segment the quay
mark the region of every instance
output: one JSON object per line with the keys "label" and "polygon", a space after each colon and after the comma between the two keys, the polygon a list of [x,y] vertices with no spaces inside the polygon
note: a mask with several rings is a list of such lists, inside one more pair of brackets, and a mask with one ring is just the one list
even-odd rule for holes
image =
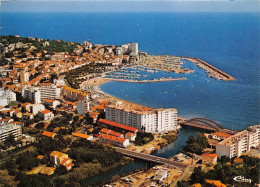
{"label": "quay", "polygon": [[221,79],[225,81],[232,81],[236,80],[235,78],[222,71],[211,65],[202,60],[197,58],[186,57],[182,58],[190,61],[196,64],[201,68],[205,70],[209,73],[209,76],[217,79]]}
{"label": "quay", "polygon": [[221,132],[228,134],[233,135],[237,133],[239,132],[237,131],[236,131],[224,128],[223,126],[216,122],[212,120],[204,118],[195,118],[187,120],[187,119],[182,118],[178,118],[178,123],[182,126],[186,126],[201,129],[209,131],[218,132],[218,131]]}
{"label": "quay", "polygon": [[140,153],[133,151],[121,148],[115,147],[116,150],[121,153],[127,156],[136,158],[148,161],[157,163],[166,165],[167,167],[174,168],[185,169],[188,165],[175,161],[172,161],[168,159],[157,156],[147,154],[143,153]]}
{"label": "quay", "polygon": [[170,78],[157,79],[151,80],[130,80],[122,79],[118,79],[104,78],[110,81],[126,82],[131,83],[146,83],[159,82],[172,81],[187,80],[187,78],[183,78],[185,77],[181,78],[174,78],[176,79]]}

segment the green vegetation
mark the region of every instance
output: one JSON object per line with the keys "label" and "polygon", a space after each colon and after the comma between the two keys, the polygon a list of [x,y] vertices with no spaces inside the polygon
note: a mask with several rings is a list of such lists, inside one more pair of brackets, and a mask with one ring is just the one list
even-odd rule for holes
{"label": "green vegetation", "polygon": [[[73,142],[69,138],[65,139],[58,133],[54,139],[47,137],[42,136],[38,137],[38,143],[35,144],[36,149],[31,151],[26,151],[16,156],[18,157],[11,157],[2,165],[1,169],[7,169],[9,175],[15,176],[15,180],[20,182],[18,186],[80,186],[80,181],[86,178],[97,174],[105,171],[109,169],[126,163],[126,161],[123,156],[110,146],[106,146],[102,144],[88,141],[83,139],[77,140]],[[47,176],[40,174],[32,175],[28,175],[25,173],[40,164],[46,164],[49,166],[51,166],[50,162],[48,162],[49,154],[54,150],[58,151],[65,152],[73,159],[74,166],[71,171],[67,171],[64,167],[58,167],[53,175]],[[38,154],[44,155],[44,160],[38,160],[37,157]],[[77,116],[74,120],[78,120]]]}
{"label": "green vegetation", "polygon": [[141,145],[140,146],[148,143],[154,139],[154,137],[152,133],[142,132],[138,132],[134,143],[137,145]]}
{"label": "green vegetation", "polygon": [[161,137],[164,138],[167,142],[169,144],[173,142],[177,139],[177,133],[173,131],[174,132],[170,132],[167,134],[165,134]]}
{"label": "green vegetation", "polygon": [[185,151],[198,154],[199,155],[201,155],[203,150],[204,149],[208,147],[209,145],[207,138],[202,134],[199,134],[199,135],[196,139],[192,136],[190,136],[186,142],[186,146],[182,149]]}
{"label": "green vegetation", "polygon": [[[244,163],[241,165],[237,165],[233,163],[233,161],[226,157],[222,157],[214,168],[214,169],[207,172],[203,171],[201,167],[199,167],[195,168],[188,182],[182,181],[178,182],[178,186],[186,186],[198,183],[202,184],[202,186],[210,186],[205,183],[206,179],[219,180],[223,183],[225,184],[229,184],[231,186],[242,186],[240,185],[247,186],[251,186],[256,183],[259,183],[260,169],[259,171],[260,165],[260,159],[252,157],[246,156],[244,156],[240,157],[244,159]],[[245,183],[238,183],[232,179],[236,176],[242,176],[246,178],[246,179],[250,179],[252,180],[251,184]]]}
{"label": "green vegetation", "polygon": [[[29,38],[25,37],[16,37],[11,35],[7,36],[2,36],[4,35],[0,36],[0,41],[5,45],[21,42],[24,43],[30,43],[37,48],[38,51],[41,51],[45,50],[50,54],[52,54],[54,52],[65,52],[72,53],[79,43],[67,42],[59,40],[37,39],[33,40]],[[4,63],[6,62],[2,61],[0,62]]]}
{"label": "green vegetation", "polygon": [[37,158],[38,155],[37,152],[31,152],[27,151],[19,155],[17,159],[16,160],[16,164],[18,165],[18,169],[24,171],[22,170],[26,170],[26,171],[30,170],[34,167],[38,166],[39,162],[39,160]]}
{"label": "green vegetation", "polygon": [[16,139],[15,141],[15,136],[11,134],[9,134],[9,135],[6,139],[4,143],[6,149],[7,148],[8,148],[12,146],[16,146],[17,144]]}
{"label": "green vegetation", "polygon": [[61,151],[69,146],[68,145],[72,142],[71,141],[70,139],[64,139],[62,135],[58,134],[54,139],[47,137],[41,136],[39,139],[37,144],[35,145],[38,150],[38,153],[43,155],[45,154],[49,155],[53,150],[60,151]]}
{"label": "green vegetation", "polygon": [[77,89],[79,88],[79,84],[83,82],[82,81],[86,80],[86,75],[96,73],[96,74],[101,73],[108,71],[107,68],[108,65],[104,64],[89,64],[82,66],[78,68],[72,70],[67,73],[65,77],[69,84],[72,88]]}

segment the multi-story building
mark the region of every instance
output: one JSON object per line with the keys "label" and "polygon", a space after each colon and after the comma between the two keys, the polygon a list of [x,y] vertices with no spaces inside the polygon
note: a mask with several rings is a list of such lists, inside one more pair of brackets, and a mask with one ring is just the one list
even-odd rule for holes
{"label": "multi-story building", "polygon": [[33,87],[27,87],[22,90],[22,94],[23,98],[29,100],[31,102],[36,104],[41,103],[41,94],[39,88]]}
{"label": "multi-story building", "polygon": [[85,114],[90,111],[90,105],[88,101],[86,100],[81,100],[83,101],[78,101],[77,104],[77,113],[84,115]]}
{"label": "multi-story building", "polygon": [[15,137],[16,140],[20,138],[21,138],[22,134],[22,127],[20,125],[14,124],[10,124],[6,125],[0,125],[0,142],[4,142],[7,137],[11,134]]}
{"label": "multi-story building", "polygon": [[144,130],[148,132],[160,132],[165,131],[176,130],[177,126],[177,109],[172,108],[164,109],[154,109],[134,104],[126,104],[123,106],[110,105],[106,107],[106,119],[112,121],[113,121],[137,128],[139,130]]}
{"label": "multi-story building", "polygon": [[29,100],[30,102],[37,103],[41,103],[43,100],[48,99],[54,99],[59,97],[61,93],[61,88],[57,87],[56,85],[50,84],[38,84],[41,86],[37,87],[26,87],[22,90],[22,94],[24,98]]}
{"label": "multi-story building", "polygon": [[0,106],[4,106],[8,105],[11,101],[16,101],[16,94],[10,90],[6,90],[2,88],[0,88]]}
{"label": "multi-story building", "polygon": [[138,43],[136,42],[134,43],[132,43],[130,44],[128,49],[129,51],[130,52],[134,55],[138,55]]}
{"label": "multi-story building", "polygon": [[46,99],[52,99],[59,98],[61,94],[61,88],[56,86],[57,85],[51,84],[43,84],[41,85],[39,84],[40,87],[39,88],[41,95],[41,99],[42,101]]}
{"label": "multi-story building", "polygon": [[258,147],[260,142],[260,125],[254,125],[256,126],[251,126],[246,130],[244,130],[234,135],[227,138],[216,145],[216,152],[219,158],[222,156],[226,156],[230,158],[235,157],[239,157],[242,153],[250,151],[251,148],[254,147]]}
{"label": "multi-story building", "polygon": [[63,93],[64,97],[71,101],[87,100],[89,100],[89,94],[76,89],[70,88],[72,87],[64,86],[63,91]]}
{"label": "multi-story building", "polygon": [[20,82],[22,83],[29,82],[29,73],[27,72],[20,72]]}

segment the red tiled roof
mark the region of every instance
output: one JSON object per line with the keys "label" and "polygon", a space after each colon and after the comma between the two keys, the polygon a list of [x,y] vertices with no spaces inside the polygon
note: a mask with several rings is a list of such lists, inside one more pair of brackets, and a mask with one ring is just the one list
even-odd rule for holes
{"label": "red tiled roof", "polygon": [[217,154],[216,153],[212,154],[211,154],[205,153],[207,154],[202,155],[202,157],[209,157],[213,158],[217,157]]}
{"label": "red tiled roof", "polygon": [[111,141],[123,142],[127,139],[119,137],[118,137],[110,135],[105,134],[101,134],[99,137],[106,139],[113,140]]}
{"label": "red tiled roof", "polygon": [[56,134],[48,131],[44,131],[42,134],[42,135],[50,137],[52,137]]}
{"label": "red tiled roof", "polygon": [[51,111],[46,109],[46,110],[39,111],[42,112],[40,113],[47,114],[51,112]]}
{"label": "red tiled roof", "polygon": [[124,135],[128,136],[132,136],[134,134],[130,132],[129,132]]}
{"label": "red tiled roof", "polygon": [[138,130],[136,128],[125,125],[111,121],[104,119],[99,119],[98,122],[113,126],[123,129],[127,130],[128,131],[135,132]]}
{"label": "red tiled roof", "polygon": [[60,163],[60,165],[62,165],[67,161],[71,159],[68,158],[64,158]]}
{"label": "red tiled roof", "polygon": [[67,163],[69,164],[65,165],[66,168],[71,166],[75,166],[74,165],[73,163]]}
{"label": "red tiled roof", "polygon": [[104,128],[99,131],[102,133],[108,134],[111,130]]}
{"label": "red tiled roof", "polygon": [[83,133],[75,132],[76,133],[72,133],[72,135],[78,137],[82,138],[87,139],[91,136],[90,135],[84,134]]}
{"label": "red tiled roof", "polygon": [[218,136],[227,138],[231,136],[232,135],[221,132],[214,132],[213,134]]}

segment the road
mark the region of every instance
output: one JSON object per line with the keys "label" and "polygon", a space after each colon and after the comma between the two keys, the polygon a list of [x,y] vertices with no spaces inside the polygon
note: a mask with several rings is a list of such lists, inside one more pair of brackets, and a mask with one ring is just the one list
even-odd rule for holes
{"label": "road", "polygon": [[120,148],[116,148],[117,151],[125,155],[136,158],[153,162],[161,164],[165,164],[165,165],[170,167],[175,168],[185,169],[188,165],[178,162],[174,161],[170,161],[169,159],[164,158],[152,155],[141,153]]}

